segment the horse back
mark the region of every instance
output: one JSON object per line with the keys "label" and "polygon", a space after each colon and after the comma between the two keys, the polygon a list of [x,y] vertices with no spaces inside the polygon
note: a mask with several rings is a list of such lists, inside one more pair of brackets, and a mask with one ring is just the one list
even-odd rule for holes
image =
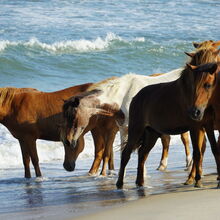
{"label": "horse back", "polygon": [[59,141],[59,136],[60,126],[62,122],[62,108],[64,100],[87,90],[92,84],[86,84],[75,86],[62,90],[54,92],[43,92],[35,90],[25,90],[14,95],[11,103],[11,107],[10,112],[7,116],[4,124],[16,138],[18,138],[23,135],[32,135],[36,139],[43,139],[48,140]]}
{"label": "horse back", "polygon": [[171,131],[167,128],[173,127],[179,130],[184,130],[184,131],[188,129],[188,120],[187,115],[183,110],[182,112],[179,90],[175,88],[177,83],[169,82],[167,83],[154,84],[143,88],[133,99],[130,106],[129,117],[131,120],[135,119],[135,122],[128,122],[134,124],[141,123],[143,127],[150,127],[156,131],[160,133],[169,134],[176,132],[177,131]]}

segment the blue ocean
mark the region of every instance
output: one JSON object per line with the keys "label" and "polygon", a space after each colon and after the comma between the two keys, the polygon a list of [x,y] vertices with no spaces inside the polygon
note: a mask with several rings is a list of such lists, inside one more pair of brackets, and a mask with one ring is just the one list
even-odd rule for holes
{"label": "blue ocean", "polygon": [[[206,40],[220,40],[220,2],[216,0],[128,0],[121,1],[107,0],[0,0],[0,87],[30,87],[45,91],[53,91],[88,82],[97,82],[112,76],[120,76],[130,73],[146,75],[170,71],[184,65],[188,59],[184,53],[193,50],[192,42],[198,42]],[[172,137],[169,161],[167,171],[162,173],[156,170],[161,156],[161,145],[159,141],[150,154],[147,163],[147,170],[146,185],[141,192],[135,188],[135,183],[137,160],[137,156],[135,152],[127,168],[126,182],[126,189],[122,191],[116,190],[115,183],[118,176],[98,177],[89,177],[87,173],[92,163],[94,155],[94,147],[90,132],[86,136],[86,146],[78,159],[75,172],[67,173],[62,166],[64,155],[62,143],[48,142],[41,140],[37,142],[41,169],[44,177],[27,180],[23,178],[24,173],[20,147],[17,140],[13,138],[6,128],[0,125],[0,219],[62,219],[82,215],[89,211],[99,210],[111,206],[116,206],[128,201],[135,200],[141,197],[176,189],[186,179],[184,150],[179,136]],[[204,165],[205,173],[215,172],[215,163],[208,144]],[[119,144],[119,137],[117,136],[114,145],[116,174],[119,168],[120,159]]]}

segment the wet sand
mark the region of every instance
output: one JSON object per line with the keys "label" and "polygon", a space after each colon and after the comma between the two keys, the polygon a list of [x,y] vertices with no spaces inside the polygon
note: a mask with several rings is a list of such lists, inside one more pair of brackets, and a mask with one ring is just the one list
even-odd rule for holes
{"label": "wet sand", "polygon": [[170,219],[168,220],[176,219],[180,220],[181,219],[219,219],[219,201],[220,203],[219,190],[217,189],[207,189],[205,190],[198,190],[185,192],[173,193],[158,195],[151,196],[148,198],[144,198],[137,201],[132,202],[125,204],[121,207],[109,209],[99,213],[87,215],[79,218],[74,219],[81,220],[99,220],[103,219],[107,220],[114,219],[144,219],[142,220],[151,219]]}
{"label": "wet sand", "polygon": [[110,208],[106,210],[91,214],[82,216],[78,218],[73,218],[79,220],[99,220],[103,219],[107,220],[118,219],[144,219],[142,220],[151,219],[170,219],[168,220],[177,219],[198,219],[202,220],[209,219],[219,219],[219,205],[220,201],[219,192],[220,189],[216,189],[216,174],[211,174],[207,175],[203,178],[203,188],[195,188],[192,186],[177,186],[172,188],[174,189],[169,189],[167,193],[157,194],[148,196],[147,198],[143,198],[136,201],[129,202],[120,206],[116,208]]}
{"label": "wet sand", "polygon": [[[187,186],[180,184],[172,183],[159,191],[158,190],[150,193],[148,187],[137,189],[136,187],[122,190],[116,190],[111,192],[117,194],[118,198],[106,197],[101,201],[100,200],[83,202],[83,206],[79,201],[78,207],[73,203],[45,206],[28,209],[28,211],[3,214],[0,215],[0,219],[23,220],[35,219],[46,220],[70,220],[74,219],[79,220],[99,220],[103,219],[107,220],[118,219],[172,219],[213,219],[217,219],[219,214],[219,206],[220,200],[219,193],[219,189],[216,189],[217,183],[216,178],[216,174],[208,174],[203,177],[203,188],[195,188],[192,186]],[[139,199],[130,201],[132,194],[136,193],[139,197]],[[124,194],[124,200],[122,199]]]}

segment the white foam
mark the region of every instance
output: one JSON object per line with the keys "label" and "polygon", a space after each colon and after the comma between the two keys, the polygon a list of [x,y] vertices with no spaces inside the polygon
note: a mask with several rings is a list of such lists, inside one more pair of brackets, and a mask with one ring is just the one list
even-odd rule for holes
{"label": "white foam", "polygon": [[[23,165],[20,147],[18,142],[3,125],[0,125],[0,169],[4,168],[15,167],[23,167]],[[64,150],[63,146],[61,142],[57,142],[38,140],[37,143],[37,147],[40,163],[48,163],[56,161],[63,161],[64,157]],[[85,134],[85,147],[83,151],[78,158],[82,160],[93,160],[94,154],[94,146],[92,137],[90,133]],[[171,145],[182,145],[179,134],[176,136],[172,136],[171,141]],[[161,140],[157,140],[156,147],[151,152],[155,153],[161,152]],[[120,141],[119,134],[117,134],[114,144],[114,149],[119,151]],[[183,148],[176,147],[177,151],[184,151]]]}
{"label": "white foam", "polygon": [[[19,143],[10,133],[3,125],[0,125],[0,169],[4,168],[13,167],[23,167],[23,165],[20,147]],[[63,161],[64,157],[64,148],[61,142],[55,142],[49,141],[37,140],[37,147],[40,163],[46,163],[55,161],[59,160]],[[94,152],[94,147],[92,138],[90,133],[89,133],[84,137],[86,138],[85,145],[86,145],[84,151],[78,157],[82,159],[93,158]]]}
{"label": "white foam", "polygon": [[16,46],[19,44],[16,42],[5,40],[1,40],[0,43],[0,52],[5,50],[8,46]]}
{"label": "white foam", "polygon": [[0,51],[4,51],[7,47],[12,46],[23,46],[31,48],[37,48],[48,51],[48,52],[59,53],[68,53],[76,51],[79,52],[83,52],[101,50],[107,49],[112,43],[116,41],[131,44],[129,43],[138,42],[145,42],[145,38],[144,37],[140,37],[129,40],[127,40],[115,34],[110,32],[109,34],[108,32],[105,38],[99,37],[93,40],[82,39],[78,40],[71,40],[55,42],[50,44],[41,42],[41,41],[34,37],[30,39],[31,40],[25,42],[19,41],[17,42],[5,40],[0,41]]}

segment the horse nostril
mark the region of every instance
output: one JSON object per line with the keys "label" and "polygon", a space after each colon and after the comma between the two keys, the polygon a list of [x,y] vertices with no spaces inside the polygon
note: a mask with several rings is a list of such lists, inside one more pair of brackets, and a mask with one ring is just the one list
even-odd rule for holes
{"label": "horse nostril", "polygon": [[200,110],[196,108],[194,111],[194,115],[196,119],[197,118],[200,116],[201,112]]}
{"label": "horse nostril", "polygon": [[193,107],[190,112],[191,118],[194,120],[199,120],[202,114],[202,111],[199,109],[195,107]]}

